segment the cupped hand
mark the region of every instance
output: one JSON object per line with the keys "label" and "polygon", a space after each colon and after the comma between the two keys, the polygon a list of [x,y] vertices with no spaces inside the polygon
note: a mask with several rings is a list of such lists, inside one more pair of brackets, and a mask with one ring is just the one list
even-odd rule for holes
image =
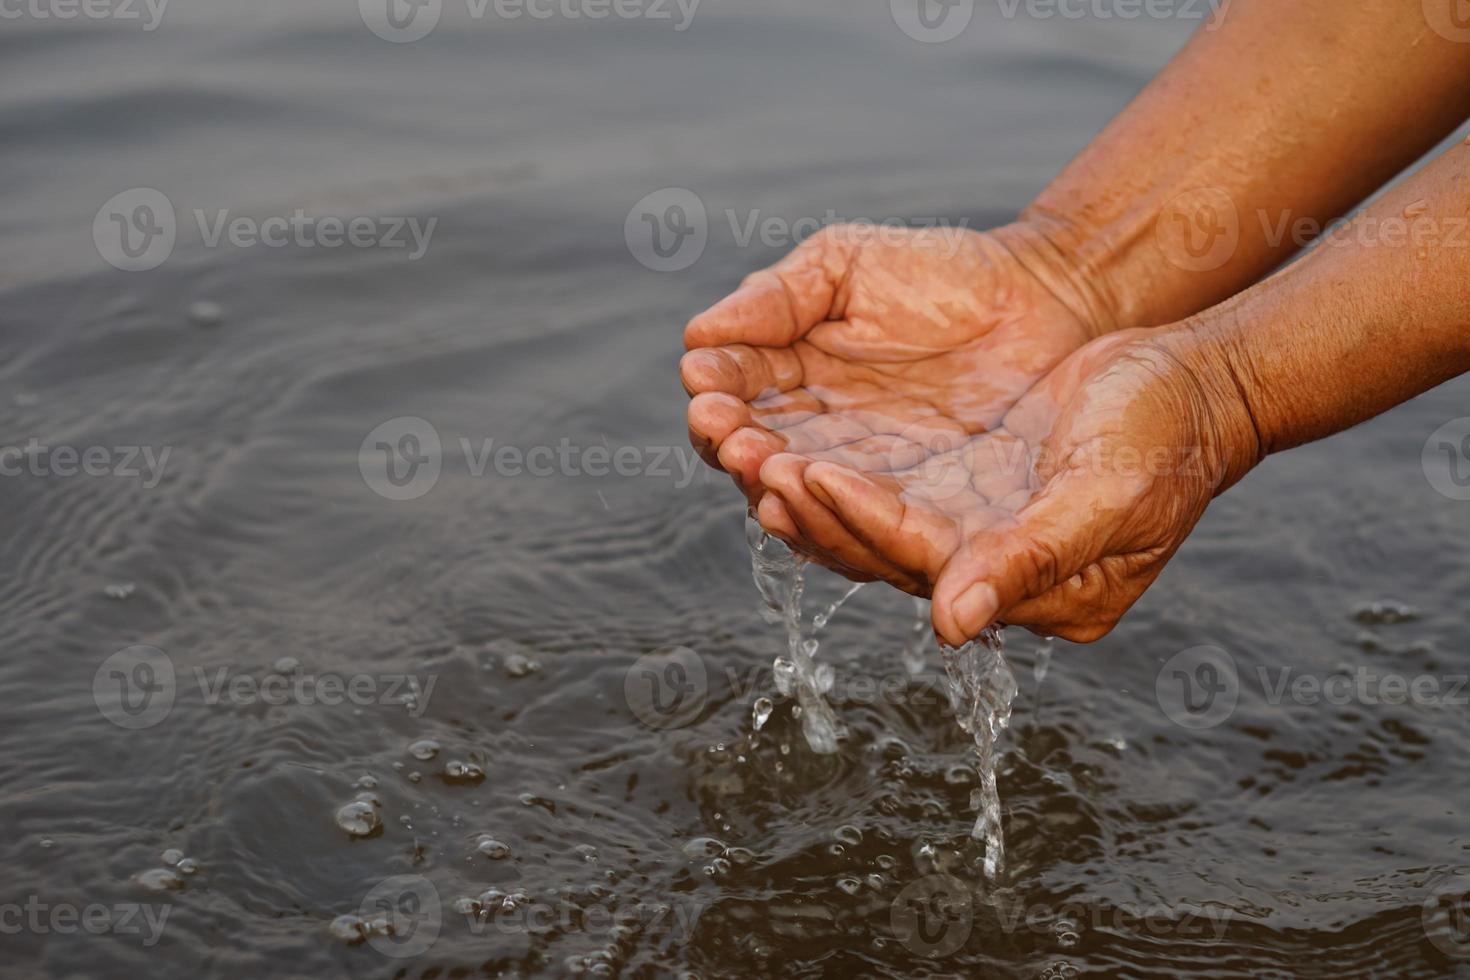
{"label": "cupped hand", "polygon": [[773,267],[749,276],[738,290],[689,322],[680,376],[692,399],[687,413],[691,440],[707,462],[730,473],[768,530],[817,560],[855,579],[885,579],[911,592],[927,595],[930,571],[882,538],[879,544],[849,528],[804,484],[800,473],[813,462],[827,462],[877,474],[901,471],[954,444],[991,432],[1030,388],[1091,337],[1105,331],[1097,307],[1041,236],[1018,224],[984,233],[958,229],[909,230],[869,226],[834,226],[814,235]]}
{"label": "cupped hand", "polygon": [[[943,640],[959,645],[997,621],[1084,643],[1105,635],[1154,580],[1196,524],[1212,498],[1258,462],[1259,446],[1248,411],[1232,381],[1185,331],[1126,330],[1080,348],[1026,393],[990,432],[956,441],[911,467],[894,455],[887,467],[864,468],[849,462],[775,455],[761,473],[774,495],[814,496],[841,528],[900,574],[883,577],[907,590],[932,595],[934,627]],[[928,419],[930,426],[946,425],[943,416]]]}

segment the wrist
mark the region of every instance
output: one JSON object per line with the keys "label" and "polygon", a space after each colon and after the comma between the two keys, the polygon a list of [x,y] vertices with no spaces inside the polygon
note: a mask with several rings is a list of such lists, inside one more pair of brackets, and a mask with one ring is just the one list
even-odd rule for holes
{"label": "wrist", "polygon": [[1040,212],[1027,211],[1015,222],[992,230],[989,234],[1029,273],[1076,316],[1088,332],[1089,339],[1094,339],[1132,324],[1119,315],[1119,302],[1109,277],[1101,267],[1091,264],[1090,252],[1081,246],[1081,232],[1061,218]]}
{"label": "wrist", "polygon": [[[1252,383],[1227,332],[1216,329],[1216,324],[1204,324],[1199,317],[1158,329],[1149,339],[1150,344],[1168,356],[1177,366],[1183,378],[1198,394],[1202,409],[1199,427],[1203,451],[1210,464],[1215,496],[1222,493],[1238,482],[1264,458],[1268,450],[1252,407]],[[1215,316],[1229,316],[1228,311],[1220,311]]]}

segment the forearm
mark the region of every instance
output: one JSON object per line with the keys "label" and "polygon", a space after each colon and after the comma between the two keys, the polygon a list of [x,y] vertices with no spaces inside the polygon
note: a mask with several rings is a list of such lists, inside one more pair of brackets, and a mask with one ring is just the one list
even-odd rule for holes
{"label": "forearm", "polygon": [[1262,457],[1343,430],[1470,369],[1470,147],[1457,146],[1388,193],[1350,223],[1338,227],[1304,259],[1244,293],[1165,332],[1161,339],[1173,353],[1237,392],[1255,445],[1238,447],[1227,485]]}
{"label": "forearm", "polygon": [[[1036,246],[1038,265],[1070,266],[1083,286],[1091,320],[1102,330],[1167,323],[1193,314],[1250,285],[1300,246],[1291,234],[1282,234],[1283,223],[1309,218],[1324,224],[1344,213],[1452,131],[1470,111],[1470,44],[1447,40],[1428,24],[1425,3],[1451,5],[1457,0],[1392,0],[1358,4],[1337,0],[1231,0],[1217,24],[1209,22],[1148,86],[1023,213],[1023,223],[1043,230]],[[1220,244],[1218,232],[1233,234],[1237,240]]]}

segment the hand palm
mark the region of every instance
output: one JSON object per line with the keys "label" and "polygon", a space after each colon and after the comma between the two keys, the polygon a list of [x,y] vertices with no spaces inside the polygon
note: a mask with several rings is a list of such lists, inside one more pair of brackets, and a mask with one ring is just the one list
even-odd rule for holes
{"label": "hand palm", "polygon": [[[842,463],[936,499],[931,483],[937,465],[945,493],[967,446],[1025,455],[1025,447],[994,429],[1028,389],[1088,338],[1090,328],[1022,264],[999,236],[953,231],[871,232],[861,244],[851,229],[832,229],[808,242],[773,269],[752,276],[736,293],[690,323],[685,336],[691,351],[681,366],[685,385],[694,398],[689,411],[691,437],[710,463],[730,471],[769,529],[823,562],[854,578],[884,578],[910,591],[928,594],[927,575],[889,559],[842,527],[830,511],[806,489],[800,474],[813,462]],[[1020,489],[1014,465],[998,482],[991,471],[974,473],[974,484],[954,495],[953,508],[972,512]]]}

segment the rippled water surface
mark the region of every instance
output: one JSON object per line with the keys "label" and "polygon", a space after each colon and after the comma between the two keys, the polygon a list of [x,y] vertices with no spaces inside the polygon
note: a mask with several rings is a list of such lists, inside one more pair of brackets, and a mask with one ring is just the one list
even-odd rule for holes
{"label": "rippled water surface", "polygon": [[[1420,465],[1426,438],[1464,410],[1470,385],[1456,382],[1339,438],[1273,460],[1217,504],[1164,576],[1115,633],[1087,649],[1058,643],[1042,681],[1035,637],[1007,637],[1020,689],[999,769],[1008,870],[986,883],[970,803],[977,779],[946,699],[937,649],[914,677],[904,667],[913,604],[887,587],[861,590],[826,625],[819,655],[845,736],[834,755],[813,754],[769,670],[786,635],[760,618],[737,494],[686,449],[676,363],[682,322],[786,245],[741,241],[750,218],[944,218],[980,226],[1008,219],[1171,54],[1193,22],[1004,19],[984,10],[960,40],[928,46],[904,36],[884,3],[705,1],[686,31],[656,20],[475,20],[449,2],[434,34],[406,45],[374,38],[350,3],[175,3],[154,32],[119,23],[5,21],[0,39],[0,417],[7,446],[97,448],[104,475],[23,473],[0,478],[0,614],[6,627],[0,715],[0,955],[15,976],[719,976],[1436,975],[1470,971],[1462,907],[1470,710],[1447,690],[1470,667],[1465,628],[1467,504],[1434,492]],[[294,211],[437,219],[429,250],[207,246],[192,214],[289,215]],[[142,185],[165,193],[180,217],[175,252],[152,272],[112,270],[93,247],[93,216],[112,195]],[[709,244],[690,268],[660,274],[636,262],[624,238],[630,208],[666,186],[692,189],[708,207]],[[1318,681],[1362,669],[1442,680],[1446,696],[1407,704],[1272,695],[1283,669]],[[1235,667],[1234,706],[1199,722],[1186,702],[1226,683],[1195,647],[1218,647]],[[823,609],[842,585],[815,577],[806,608]],[[440,467],[384,471],[385,452]],[[758,734],[751,713],[761,696],[776,702]],[[52,913],[93,909],[94,930]]]}

